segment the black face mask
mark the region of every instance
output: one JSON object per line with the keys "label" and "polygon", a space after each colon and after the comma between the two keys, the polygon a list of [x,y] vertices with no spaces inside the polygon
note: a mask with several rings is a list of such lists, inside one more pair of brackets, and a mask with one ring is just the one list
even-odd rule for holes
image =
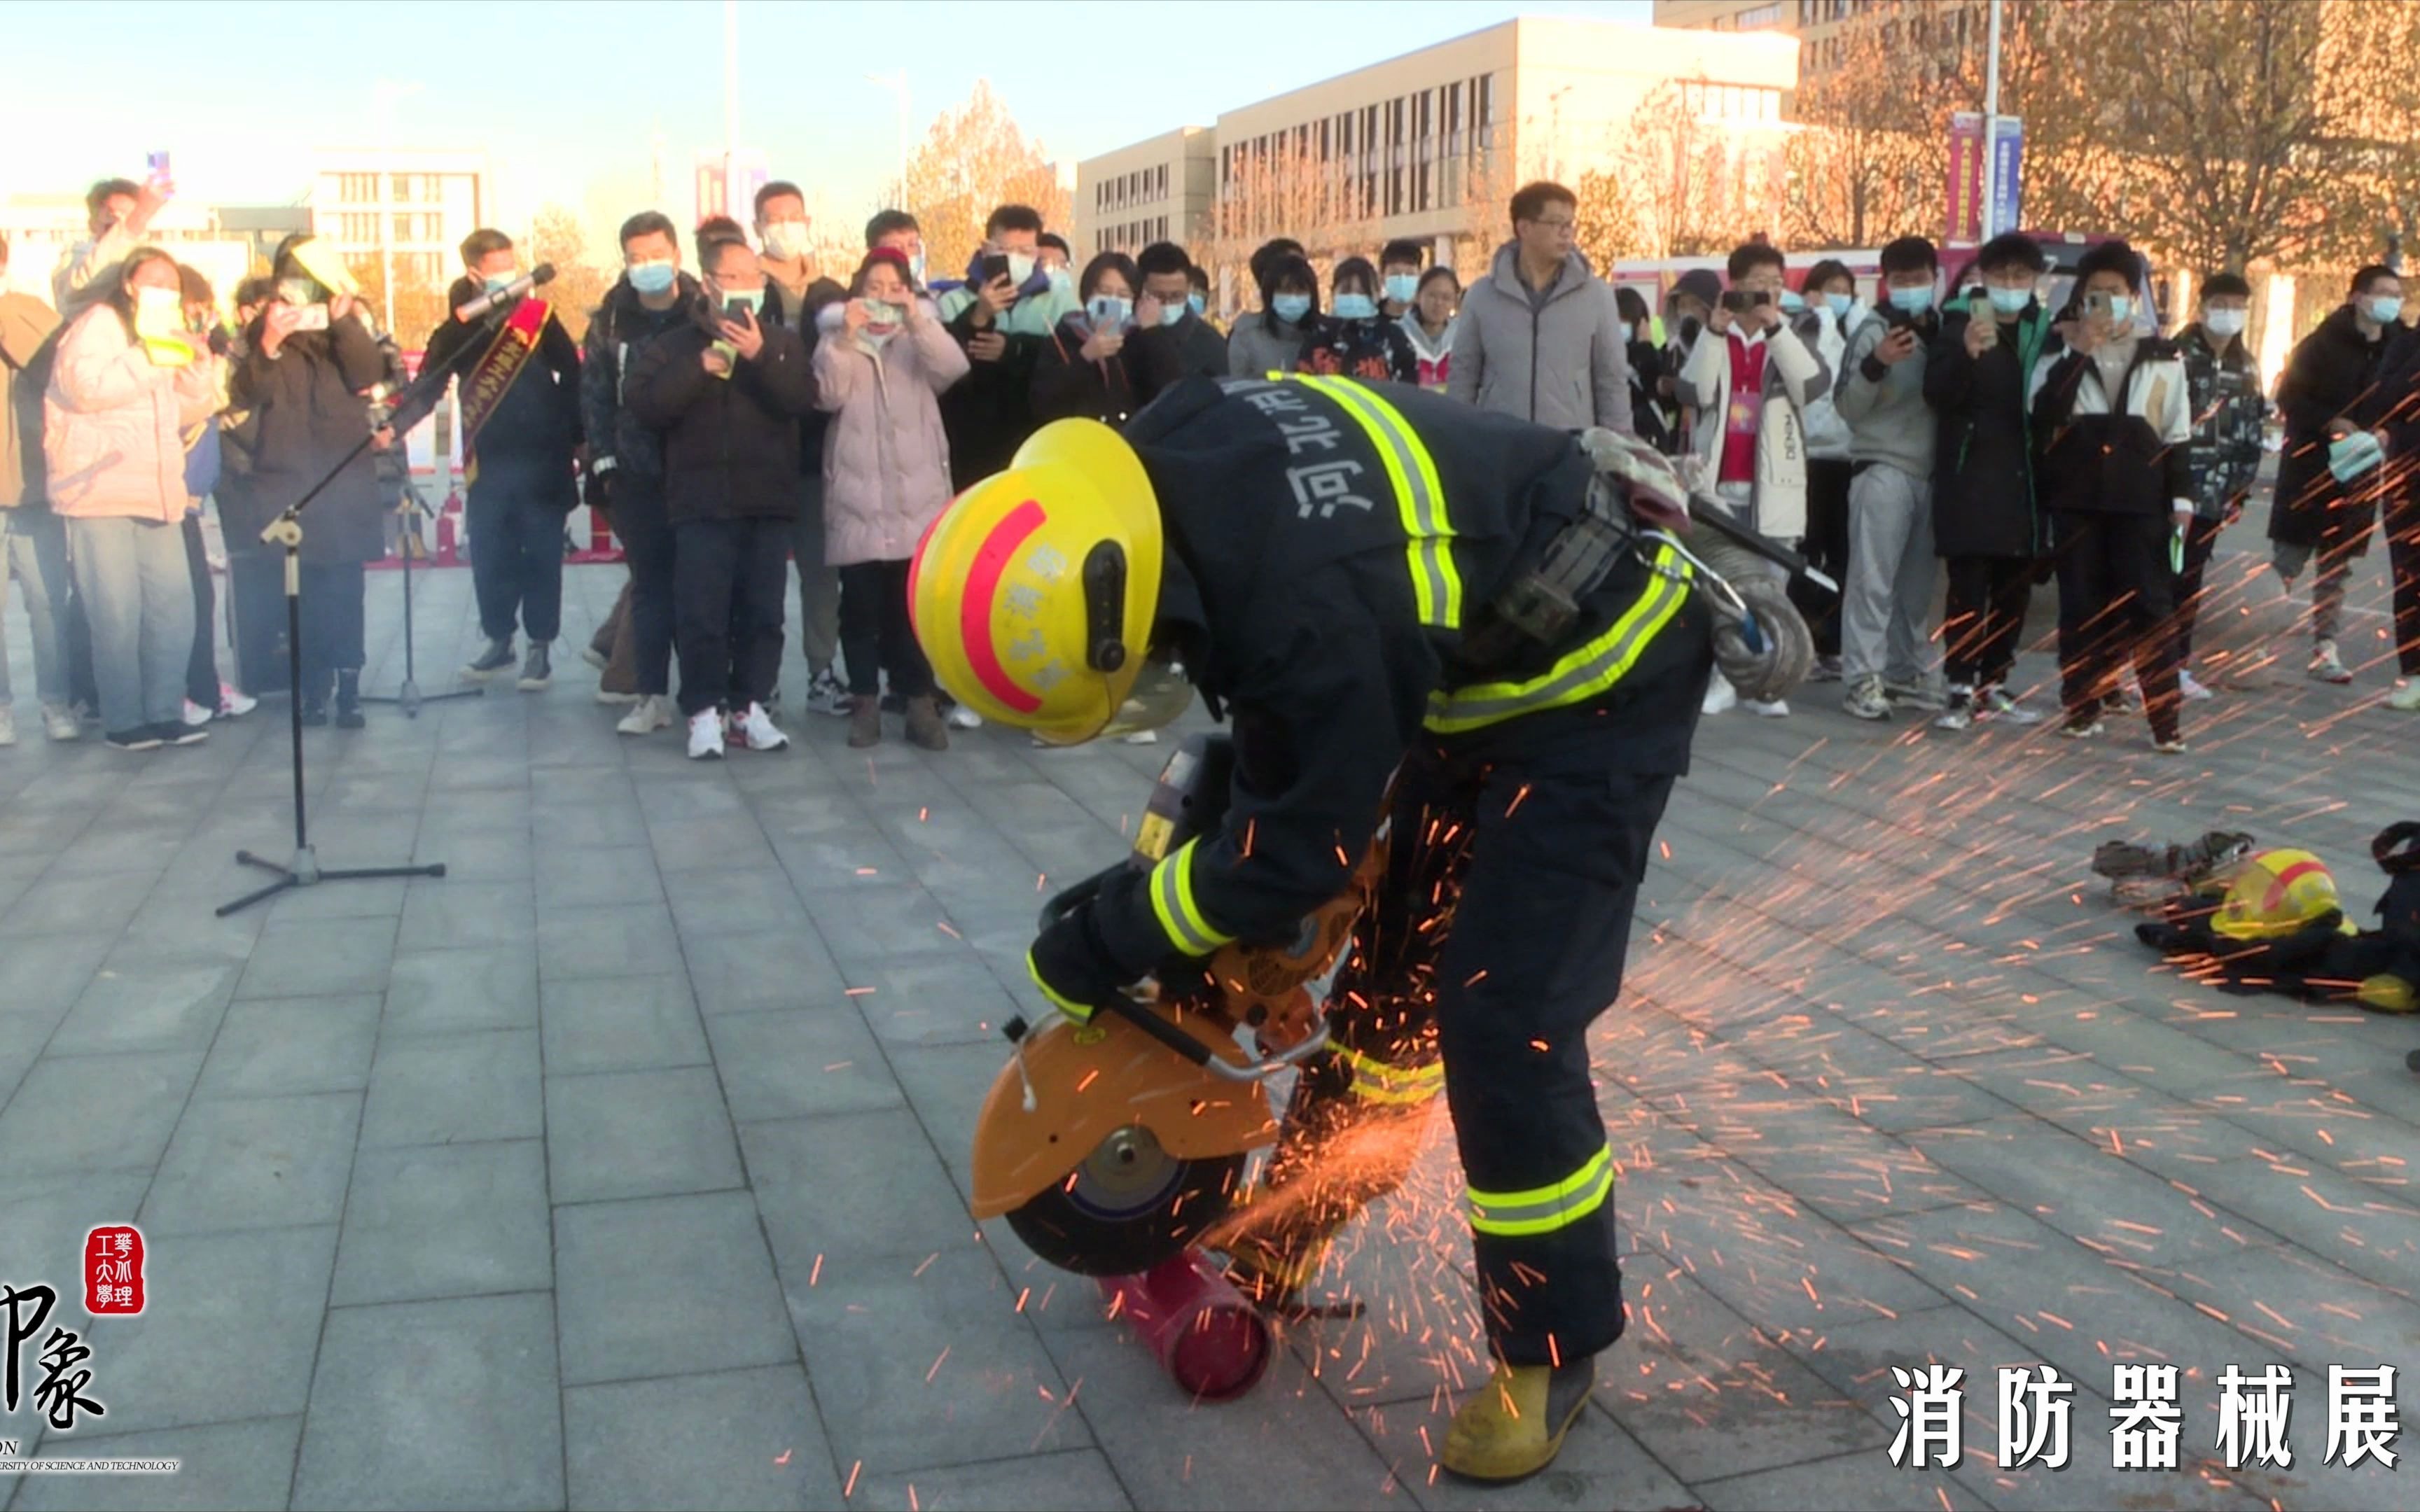
{"label": "black face mask", "polygon": [[1682,317],[1679,328],[1681,340],[1683,346],[1694,346],[1702,329],[1702,324],[1699,318],[1693,316]]}

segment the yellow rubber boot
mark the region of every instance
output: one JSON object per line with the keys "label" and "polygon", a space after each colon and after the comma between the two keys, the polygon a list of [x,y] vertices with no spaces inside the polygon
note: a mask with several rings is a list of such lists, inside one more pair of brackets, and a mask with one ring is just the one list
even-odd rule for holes
{"label": "yellow rubber boot", "polygon": [[1487,1385],[1458,1411],[1448,1431],[1441,1458],[1442,1468],[1463,1478],[1482,1482],[1515,1482],[1545,1469],[1557,1457],[1568,1433],[1586,1407],[1594,1382],[1593,1360],[1568,1364],[1560,1369],[1544,1365],[1512,1366],[1498,1363]]}

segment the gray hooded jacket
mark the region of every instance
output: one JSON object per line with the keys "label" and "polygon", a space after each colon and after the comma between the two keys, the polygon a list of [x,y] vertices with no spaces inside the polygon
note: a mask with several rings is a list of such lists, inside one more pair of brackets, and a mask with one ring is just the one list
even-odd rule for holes
{"label": "gray hooded jacket", "polygon": [[1518,243],[1508,243],[1496,253],[1490,274],[1471,287],[1465,299],[1454,338],[1449,378],[1449,394],[1481,409],[1568,430],[1598,426],[1634,435],[1625,339],[1611,288],[1597,278],[1578,253],[1569,254],[1560,274],[1543,297],[1533,296],[1517,276]]}

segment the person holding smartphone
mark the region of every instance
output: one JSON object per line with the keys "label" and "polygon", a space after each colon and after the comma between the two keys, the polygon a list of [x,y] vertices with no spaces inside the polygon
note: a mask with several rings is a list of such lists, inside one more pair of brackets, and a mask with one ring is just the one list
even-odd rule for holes
{"label": "person holding smartphone", "polygon": [[155,153],[146,179],[140,183],[121,177],[95,182],[86,194],[88,238],[73,247],[53,277],[54,302],[62,321],[69,320],[97,301],[110,297],[116,287],[116,272],[132,252],[144,243],[150,221],[175,193],[165,153]]}
{"label": "person holding smartphone", "polygon": [[1140,278],[1133,259],[1115,251],[1099,254],[1087,264],[1078,283],[1082,308],[1063,317],[1037,362],[1031,394],[1032,410],[1038,422],[1081,415],[1118,427],[1138,407],[1127,363],[1126,346],[1137,329],[1135,310]]}
{"label": "person holding smartphone", "polygon": [[2176,560],[2195,514],[2190,447],[2193,429],[2189,381],[2179,349],[2139,323],[2138,255],[2122,239],[2093,246],[2079,262],[2076,298],[2055,327],[2062,347],[2037,359],[2033,420],[2040,445],[2040,497],[2051,515],[2059,590],[2058,645],[2065,719],[2059,733],[2074,740],[2099,736],[2119,675],[2131,664],[2139,673],[2155,751],[2183,753],[2175,610]]}
{"label": "person holding smartphone", "polygon": [[754,254],[740,239],[709,238],[701,250],[702,292],[686,322],[649,344],[629,365],[624,396],[635,421],[661,434],[667,514],[674,537],[675,643],[680,663],[679,706],[688,722],[688,753],[691,759],[720,759],[730,743],[759,751],[783,748],[788,742],[767,710],[781,665],[789,531],[799,512],[799,422],[816,402],[805,342],[796,330],[761,318],[767,281]]}
{"label": "person holding smartphone", "polygon": [[1946,563],[1947,594],[1942,637],[1948,699],[1933,724],[1942,730],[1964,730],[1978,721],[2030,726],[2041,718],[2009,692],[2037,563],[2048,543],[2037,506],[2028,384],[2036,363],[2052,339],[2050,316],[2036,298],[2036,286],[2049,263],[2031,237],[2010,232],[1986,242],[1975,256],[1975,277],[1946,316],[1927,356],[1923,391],[1939,422],[1931,507],[1936,549]]}
{"label": "person holding smartphone", "polygon": [[1072,283],[1055,285],[1042,259],[1043,218],[1031,207],[1010,204],[995,208],[985,223],[985,238],[970,265],[966,284],[944,294],[938,304],[940,316],[971,365],[966,380],[953,389],[941,406],[950,439],[950,461],[954,484],[960,488],[1006,466],[1016,449],[1038,425],[1030,407],[1032,378],[1043,349],[1061,320],[1079,307]]}

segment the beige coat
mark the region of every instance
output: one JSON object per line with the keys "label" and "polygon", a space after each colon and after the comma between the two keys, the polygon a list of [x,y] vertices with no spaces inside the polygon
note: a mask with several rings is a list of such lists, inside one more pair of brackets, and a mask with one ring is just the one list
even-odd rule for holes
{"label": "beige coat", "polygon": [[209,354],[182,368],[158,366],[131,333],[114,302],[93,303],[72,321],[61,341],[44,404],[44,445],[49,498],[56,513],[66,517],[133,517],[175,524],[188,512],[181,429],[206,418],[219,408],[219,363]]}
{"label": "beige coat", "polygon": [[839,319],[845,306],[830,307],[814,358],[818,407],[834,414],[824,441],[826,562],[832,565],[910,559],[925,530],[953,497],[948,447],[937,396],[967,375],[970,361],[926,301],[921,318],[910,322],[876,354],[846,333]]}

